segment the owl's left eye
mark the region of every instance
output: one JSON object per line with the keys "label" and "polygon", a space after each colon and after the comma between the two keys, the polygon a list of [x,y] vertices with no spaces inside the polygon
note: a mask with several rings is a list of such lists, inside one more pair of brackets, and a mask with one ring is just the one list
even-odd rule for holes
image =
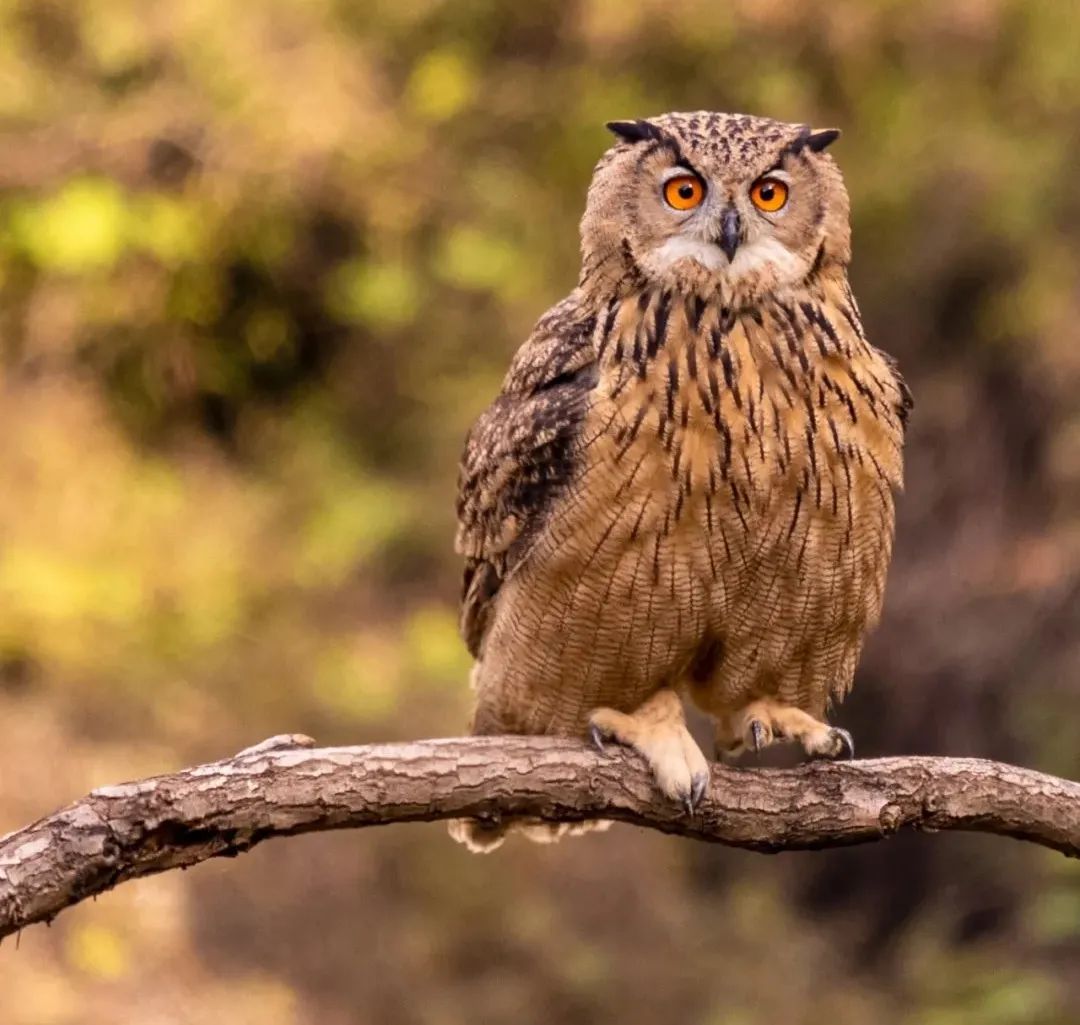
{"label": "owl's left eye", "polygon": [[776,178],[764,177],[756,181],[751,188],[750,193],[751,200],[758,209],[767,213],[775,213],[784,207],[788,199],[789,190],[786,183]]}
{"label": "owl's left eye", "polygon": [[696,175],[684,174],[671,178],[664,184],[663,193],[665,201],[674,209],[680,211],[686,211],[696,208],[703,200],[705,193],[704,183]]}

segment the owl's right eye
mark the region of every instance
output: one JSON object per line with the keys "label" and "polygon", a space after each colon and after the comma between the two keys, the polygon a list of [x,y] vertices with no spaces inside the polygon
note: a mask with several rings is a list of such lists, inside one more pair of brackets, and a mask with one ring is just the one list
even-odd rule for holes
{"label": "owl's right eye", "polygon": [[668,205],[677,211],[687,211],[695,208],[704,200],[705,190],[704,183],[696,175],[684,174],[669,179],[664,185],[663,192],[664,198]]}

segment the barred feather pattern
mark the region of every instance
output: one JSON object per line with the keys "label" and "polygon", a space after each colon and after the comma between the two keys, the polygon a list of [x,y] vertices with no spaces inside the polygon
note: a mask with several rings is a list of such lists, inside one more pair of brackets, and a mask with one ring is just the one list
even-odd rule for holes
{"label": "barred feather pattern", "polygon": [[510,369],[502,393],[469,435],[460,481],[458,548],[467,559],[462,624],[477,662],[475,732],[582,734],[590,711],[600,705],[630,712],[662,685],[684,686],[704,710],[721,715],[757,697],[774,697],[818,716],[849,691],[864,635],[879,616],[893,536],[893,492],[901,486],[903,434],[911,397],[890,360],[868,343],[842,266],[826,264],[797,287],[773,293],[755,307],[731,309],[718,291],[621,286],[602,296],[575,292],[543,318]]}

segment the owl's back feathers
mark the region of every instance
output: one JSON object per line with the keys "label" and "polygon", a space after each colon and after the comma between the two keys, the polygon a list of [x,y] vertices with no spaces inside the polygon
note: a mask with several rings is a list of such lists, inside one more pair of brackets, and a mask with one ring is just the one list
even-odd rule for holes
{"label": "owl's back feathers", "polygon": [[575,445],[597,377],[592,342],[595,317],[583,307],[581,294],[575,292],[544,315],[516,356],[505,379],[500,395],[469,431],[459,473],[457,552],[466,558],[461,613],[461,630],[471,653],[479,658],[492,604],[504,580],[528,551],[529,543],[560,493],[570,482],[575,471]]}

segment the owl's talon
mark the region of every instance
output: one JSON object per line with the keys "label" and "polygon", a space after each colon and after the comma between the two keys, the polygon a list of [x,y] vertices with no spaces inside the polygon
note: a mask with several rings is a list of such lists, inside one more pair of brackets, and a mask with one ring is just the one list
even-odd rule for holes
{"label": "owl's talon", "polygon": [[707,773],[698,773],[693,776],[690,795],[690,812],[693,813],[694,808],[699,807],[708,789],[710,778]]}
{"label": "owl's talon", "polygon": [[717,741],[733,751],[748,750],[758,752],[778,741],[797,741],[809,759],[853,759],[855,743],[850,732],[838,727],[831,727],[802,709],[771,698],[761,698],[753,701],[718,723]]}
{"label": "owl's talon", "polygon": [[708,778],[708,762],[686,727],[681,701],[673,689],[663,688],[648,699],[631,714],[608,708],[596,708],[590,714],[589,735],[598,747],[606,739],[635,749],[648,763],[659,790],[670,799],[676,801],[691,815],[702,791],[699,777]]}
{"label": "owl's talon", "polygon": [[852,735],[848,730],[837,727],[829,727],[821,732],[820,736],[811,741],[803,741],[809,757],[816,760],[853,760],[855,747]]}
{"label": "owl's talon", "polygon": [[687,814],[692,816],[700,805],[709,784],[710,776],[707,772],[694,772],[691,778],[690,789],[683,795],[682,802]]}
{"label": "owl's talon", "polygon": [[838,741],[840,746],[835,758],[838,760],[842,759],[847,760],[854,760],[855,754],[855,747],[852,735],[848,730],[841,728],[835,727],[830,730],[833,739]]}
{"label": "owl's talon", "polygon": [[600,754],[606,754],[607,750],[604,743],[604,733],[596,724],[590,724],[589,729],[589,735],[592,744]]}

